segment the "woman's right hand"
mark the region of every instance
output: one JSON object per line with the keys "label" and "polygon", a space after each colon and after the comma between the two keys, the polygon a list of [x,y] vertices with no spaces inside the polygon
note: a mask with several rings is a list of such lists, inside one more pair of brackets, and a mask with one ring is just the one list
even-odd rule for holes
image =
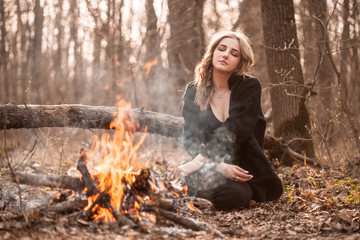
{"label": "woman's right hand", "polygon": [[206,162],[206,158],[205,158],[200,154],[197,156],[191,161],[185,164],[178,166],[175,171],[174,174],[176,178],[183,178],[196,171]]}
{"label": "woman's right hand", "polygon": [[251,180],[253,177],[249,172],[236,165],[224,163],[221,163],[217,165],[217,170],[225,177],[231,180],[241,182],[245,182]]}

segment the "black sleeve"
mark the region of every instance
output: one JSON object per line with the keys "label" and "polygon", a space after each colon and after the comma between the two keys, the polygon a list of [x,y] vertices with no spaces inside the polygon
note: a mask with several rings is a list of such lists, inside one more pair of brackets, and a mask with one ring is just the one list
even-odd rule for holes
{"label": "black sleeve", "polygon": [[210,140],[206,145],[202,152],[203,155],[209,158],[214,158],[213,155],[223,157],[227,155],[232,155],[233,147],[236,138],[236,144],[242,144],[250,139],[256,125],[261,109],[261,91],[262,91],[260,83],[257,78],[249,78],[240,83],[235,85],[232,91],[231,95],[229,113],[229,117],[222,126],[215,130],[214,134]]}
{"label": "black sleeve", "polygon": [[183,100],[182,115],[184,119],[184,125],[182,135],[184,148],[189,154],[193,158],[198,155],[201,151],[201,141],[203,133],[201,131],[199,127],[199,116],[200,110],[199,106],[195,105],[194,101],[196,93],[196,89],[192,81],[192,83],[187,84],[185,92],[183,96]]}

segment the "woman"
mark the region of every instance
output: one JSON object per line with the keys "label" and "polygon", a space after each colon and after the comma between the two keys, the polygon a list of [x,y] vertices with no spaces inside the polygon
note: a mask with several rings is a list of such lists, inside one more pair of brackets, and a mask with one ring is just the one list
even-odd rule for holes
{"label": "woman", "polygon": [[254,54],[246,36],[240,33],[227,31],[218,33],[213,36],[201,61],[196,67],[194,81],[187,85],[183,98],[184,102],[182,112],[185,122],[183,130],[183,143],[186,150],[191,155],[192,159],[175,169],[175,176],[179,178],[185,178],[186,183],[189,187],[189,194],[209,199],[217,209],[226,210],[242,207],[247,207],[251,199],[260,202],[278,199],[283,191],[281,181],[272,168],[263,151],[264,138],[266,123],[261,108],[261,86],[258,79],[247,75],[248,70],[254,63]]}

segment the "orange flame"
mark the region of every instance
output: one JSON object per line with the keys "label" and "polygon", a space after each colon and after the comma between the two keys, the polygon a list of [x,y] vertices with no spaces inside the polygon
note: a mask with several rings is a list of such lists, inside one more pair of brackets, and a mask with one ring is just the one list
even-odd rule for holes
{"label": "orange flame", "polygon": [[[110,123],[110,128],[115,130],[113,137],[108,133],[103,134],[101,137],[93,136],[93,141],[90,154],[84,156],[88,166],[93,164],[94,168],[89,168],[93,179],[100,193],[92,196],[88,197],[88,204],[83,210],[90,211],[94,219],[102,220],[107,222],[116,221],[111,209],[127,214],[140,220],[146,220],[152,223],[156,222],[156,215],[141,210],[143,205],[155,204],[149,196],[140,196],[135,193],[131,193],[133,197],[127,202],[126,198],[133,183],[137,180],[136,176],[140,174],[144,165],[141,158],[137,156],[137,152],[145,139],[145,134],[142,134],[140,138],[135,142],[134,134],[139,126],[133,119],[130,104],[122,100],[117,104],[118,108],[117,115],[114,114],[115,119]],[[168,183],[150,177],[148,181],[151,191],[168,194],[174,197],[185,196],[187,191],[187,186],[183,187],[179,187],[179,182],[175,181]],[[107,208],[94,203],[100,197],[104,198],[104,193],[108,202],[113,208]],[[195,209],[188,206],[191,210]],[[126,205],[125,209],[121,209]]]}
{"label": "orange flame", "polygon": [[[142,166],[136,153],[145,138],[145,134],[135,143],[133,134],[136,130],[136,125],[131,119],[130,105],[124,101],[119,101],[118,107],[123,106],[122,111],[119,107],[115,120],[110,124],[110,128],[116,130],[112,139],[109,133],[103,134],[100,140],[95,136],[93,137],[93,141],[91,153],[95,158],[99,155],[100,159],[93,171],[93,176],[96,180],[98,190],[101,192],[106,191],[110,198],[110,203],[116,210],[121,210],[121,202],[124,192],[125,180],[130,184],[135,181],[135,175],[139,174]],[[93,217],[96,219],[101,219],[105,221],[116,221],[109,210],[98,206],[94,212]],[[88,206],[83,210],[88,210],[95,200],[97,199],[98,195],[88,197]]]}
{"label": "orange flame", "polygon": [[196,209],[192,203],[187,203],[186,206],[191,210],[195,212],[196,212]]}

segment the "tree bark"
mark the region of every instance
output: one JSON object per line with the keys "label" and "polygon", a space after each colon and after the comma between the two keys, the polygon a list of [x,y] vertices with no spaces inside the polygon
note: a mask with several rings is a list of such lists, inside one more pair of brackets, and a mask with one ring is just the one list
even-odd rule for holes
{"label": "tree bark", "polygon": [[160,47],[161,38],[157,25],[158,19],[155,13],[154,4],[154,0],[146,0],[147,18],[147,28],[144,43],[146,50],[144,54],[144,59],[142,59],[142,64],[143,72],[142,70],[144,84],[146,87],[147,105],[152,111],[163,112],[167,112],[168,104],[160,101],[156,101],[156,99],[162,99],[164,92],[168,92],[171,88],[167,78],[163,74],[164,72],[162,68],[161,53],[161,45]]}
{"label": "tree bark", "polygon": [[[150,133],[157,134],[167,137],[181,137],[183,123],[183,118],[161,113],[146,111],[139,109],[118,109],[114,107],[78,105],[48,105],[44,106],[38,105],[0,105],[0,129],[36,128],[45,127],[72,127],[88,129],[89,128],[95,128],[110,129],[110,123],[114,120],[115,112],[124,113],[132,116],[133,121],[138,122],[137,131]],[[284,142],[267,135],[265,137],[265,148],[274,153],[273,156],[277,153],[281,156],[285,153],[292,159],[304,164],[306,162],[308,166],[319,167],[319,164],[313,159],[295,152]]]}
{"label": "tree bark", "polygon": [[336,75],[331,65],[330,57],[325,43],[329,42],[328,25],[328,17],[327,4],[326,0],[302,0],[301,2],[303,10],[302,16],[304,40],[302,45],[304,46],[304,72],[305,82],[307,82],[311,88],[316,88],[316,95],[312,96],[311,95],[309,107],[316,113],[313,120],[317,127],[321,129],[329,129],[325,134],[325,141],[329,140],[331,144],[335,144],[336,136],[339,136],[340,132],[334,133],[334,129],[333,124],[328,124],[336,119],[334,114],[336,106],[334,99],[337,94],[336,83]]}
{"label": "tree bark", "polygon": [[[169,106],[171,106],[181,98],[182,92],[178,91],[184,89],[186,84],[193,79],[194,68],[196,64],[201,58],[202,52],[204,49],[204,36],[202,24],[203,18],[203,9],[205,1],[201,0],[196,1],[190,0],[168,0],[168,7],[169,11],[168,20],[170,27],[170,36],[167,43],[167,48],[169,67],[169,75],[168,79],[173,79],[168,84],[173,87],[168,89],[173,89],[171,93],[167,94]],[[169,111],[167,112],[171,113],[174,111]]]}
{"label": "tree bark", "polygon": [[44,17],[43,13],[43,9],[40,4],[40,0],[35,0],[34,14],[35,14],[34,24],[35,30],[33,44],[33,59],[32,66],[31,87],[32,95],[34,96],[35,100],[35,102],[40,103],[42,103],[41,94],[41,87],[40,80],[41,82],[42,60],[42,48],[43,26]]}
{"label": "tree bark", "polygon": [[306,94],[300,61],[300,55],[295,22],[293,1],[285,0],[275,0],[273,1],[261,0],[262,17],[267,64],[269,76],[273,86],[270,92],[272,105],[274,129],[274,137],[282,137],[286,140],[299,138],[308,140],[304,141],[297,141],[297,144],[292,144],[292,147],[299,152],[304,151],[309,156],[315,156],[313,144],[309,130],[310,126],[309,114],[305,106],[305,96]]}
{"label": "tree bark", "polygon": [[97,106],[77,105],[19,105],[9,105],[0,105],[0,129],[4,129],[5,124],[7,129],[18,128],[62,127],[72,127],[88,129],[91,128],[95,128],[110,129],[110,122],[114,120],[114,116],[117,111],[132,114],[133,118],[138,121],[139,124],[138,131],[144,131],[147,126],[147,133],[154,133],[169,137],[180,137],[183,122],[182,118],[160,113],[145,111],[141,109],[118,109],[115,107]]}
{"label": "tree bark", "polygon": [[0,23],[1,27],[0,32],[1,32],[0,47],[0,84],[5,87],[1,87],[0,92],[1,95],[0,100],[4,102],[9,100],[10,85],[8,77],[7,68],[7,60],[6,45],[6,41],[5,41],[7,33],[6,30],[5,6],[5,2],[4,0],[0,0]]}

